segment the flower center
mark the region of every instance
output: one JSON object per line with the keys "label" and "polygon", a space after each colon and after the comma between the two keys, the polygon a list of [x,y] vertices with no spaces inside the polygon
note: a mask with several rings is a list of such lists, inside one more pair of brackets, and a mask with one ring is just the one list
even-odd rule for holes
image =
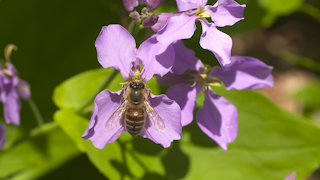
{"label": "flower center", "polygon": [[198,79],[199,83],[203,86],[203,91],[207,91],[209,90],[209,86],[216,86],[220,87],[222,83],[220,80],[214,78],[210,78],[208,75],[211,70],[211,67],[209,66],[207,66],[204,72],[204,73],[199,74]]}
{"label": "flower center", "polygon": [[211,13],[209,12],[203,12],[204,10],[204,6],[200,7],[196,12],[196,15],[198,15],[200,19],[205,18],[209,18]]}

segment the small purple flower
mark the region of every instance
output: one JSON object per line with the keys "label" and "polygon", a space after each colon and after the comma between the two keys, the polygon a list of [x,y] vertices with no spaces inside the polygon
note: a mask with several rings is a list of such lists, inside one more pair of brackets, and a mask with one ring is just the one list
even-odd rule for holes
{"label": "small purple flower", "polygon": [[30,91],[30,87],[28,83],[17,76],[17,71],[13,64],[12,65],[9,58],[12,50],[17,48],[14,44],[10,44],[6,47],[5,52],[6,64],[6,68],[0,66],[0,99],[3,104],[4,112],[4,117],[7,124],[8,124],[12,123],[16,125],[20,125],[20,114],[21,106],[19,98],[19,96],[24,99],[29,99],[31,95]]}
{"label": "small purple flower", "polygon": [[1,151],[2,147],[4,144],[6,137],[5,126],[4,125],[0,123],[0,149]]}
{"label": "small purple flower", "polygon": [[[223,66],[230,63],[232,43],[232,40],[230,36],[218,30],[217,27],[231,26],[240,20],[244,19],[243,16],[245,5],[241,5],[233,0],[218,0],[214,6],[206,5],[207,0],[176,0],[179,12],[175,13],[165,13],[159,14],[158,23],[151,28],[157,32],[157,40],[165,45],[168,45],[178,40],[191,38],[195,30],[196,30],[195,21],[200,21],[202,26],[202,34],[200,40],[200,44],[203,49],[206,49],[214,53],[220,64]],[[208,22],[205,18],[211,18],[212,23]]]}
{"label": "small purple flower", "polygon": [[167,90],[166,94],[169,98],[174,100],[180,105],[182,114],[181,120],[182,122],[182,126],[185,126],[192,122],[193,118],[193,111],[196,106],[196,96],[202,91],[205,93],[205,98],[203,107],[199,109],[196,115],[197,124],[199,125],[200,129],[218,144],[222,149],[226,150],[228,144],[234,141],[237,135],[238,127],[237,112],[237,108],[225,98],[216,94],[211,90],[210,86],[220,86],[222,81],[228,90],[231,89],[236,89],[240,90],[245,89],[253,89],[273,86],[274,81],[271,72],[274,67],[268,66],[259,60],[251,57],[239,56],[233,56],[231,59],[231,63],[223,67],[205,68],[201,62],[195,57],[195,53],[191,50],[186,48],[181,40],[173,44],[175,51],[175,62],[170,73],[161,78],[158,78],[158,82],[163,85],[174,85]]}
{"label": "small purple flower", "polygon": [[292,172],[283,180],[296,180],[296,175],[297,177],[296,173],[297,172]]}
{"label": "small purple flower", "polygon": [[162,4],[163,0],[123,0],[124,5],[126,10],[130,12],[131,11],[133,11],[135,7],[136,7],[140,4],[142,5],[146,5],[148,7],[148,11],[150,12],[154,10],[159,6]]}
{"label": "small purple flower", "polygon": [[[125,85],[122,91],[112,92],[108,90],[104,90],[97,95],[94,102],[94,111],[88,126],[82,137],[87,140],[91,140],[94,146],[100,149],[104,148],[108,144],[113,142],[123,133],[127,130],[125,122],[122,116],[125,112],[127,99],[122,97],[126,95],[128,87],[132,88],[129,82],[133,80],[143,81],[143,85],[155,74],[162,76],[168,72],[172,67],[175,56],[173,46],[166,47],[157,42],[155,38],[151,38],[142,43],[137,50],[135,40],[126,29],[119,25],[111,25],[103,27],[95,43],[99,63],[105,68],[113,68],[119,70],[126,82],[121,84]],[[145,98],[145,103],[151,105],[143,110],[148,113],[145,122],[139,135],[145,138],[148,138],[164,147],[169,147],[172,141],[180,139],[182,130],[181,121],[181,111],[179,105],[175,102],[171,100],[165,95],[161,95],[157,96],[150,94],[150,97]],[[163,121],[158,121],[150,116],[150,111],[154,118],[157,114]],[[141,72],[139,62],[141,61],[143,68]],[[143,89],[149,91],[147,87]]]}

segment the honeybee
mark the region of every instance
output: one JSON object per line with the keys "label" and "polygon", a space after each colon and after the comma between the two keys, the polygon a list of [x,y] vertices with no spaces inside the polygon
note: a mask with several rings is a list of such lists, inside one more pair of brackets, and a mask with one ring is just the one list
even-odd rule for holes
{"label": "honeybee", "polygon": [[148,102],[148,98],[150,97],[150,90],[142,80],[139,71],[136,71],[134,77],[130,77],[128,81],[121,84],[123,85],[122,90],[122,97],[124,102],[122,104],[112,115],[108,120],[105,126],[106,130],[111,130],[117,128],[122,125],[125,125],[126,130],[130,135],[135,136],[140,134],[145,125],[146,118],[146,114],[148,115],[149,123],[153,128],[164,133],[165,129],[165,125],[163,121],[156,111],[152,108]]}

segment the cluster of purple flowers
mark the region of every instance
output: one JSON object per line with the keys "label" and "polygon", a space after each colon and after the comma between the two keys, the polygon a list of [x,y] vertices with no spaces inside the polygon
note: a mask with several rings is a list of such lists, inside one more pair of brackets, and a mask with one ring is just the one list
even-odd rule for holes
{"label": "cluster of purple flowers", "polygon": [[[103,27],[95,43],[99,63],[105,68],[113,68],[119,70],[125,81],[123,89],[116,92],[105,90],[96,96],[94,104],[94,111],[83,138],[92,141],[95,147],[103,148],[109,143],[113,142],[123,133],[127,130],[124,120],[121,115],[125,114],[126,103],[127,99],[123,98],[128,88],[128,82],[132,79],[138,79],[144,82],[148,81],[154,75],[158,75],[158,82],[163,85],[171,85],[165,95],[152,95],[148,96],[146,104],[150,104],[152,111],[156,111],[160,118],[154,119],[148,115],[139,136],[148,138],[164,147],[169,147],[172,141],[181,138],[182,127],[191,123],[193,119],[193,112],[196,106],[196,96],[202,91],[205,95],[204,106],[197,111],[196,119],[200,129],[218,144],[222,149],[226,150],[228,144],[234,141],[238,132],[238,115],[237,108],[225,98],[214,93],[210,86],[219,86],[223,83],[227,89],[253,89],[273,86],[274,81],[271,72],[273,68],[253,57],[231,56],[232,40],[230,36],[220,31],[216,27],[230,26],[243,19],[243,12],[246,5],[241,5],[233,0],[219,0],[213,5],[206,5],[208,0],[176,0],[179,12],[171,13],[163,13],[156,15],[149,24],[156,33],[144,42],[136,49],[135,40],[127,30],[119,25],[110,25]],[[196,29],[195,21],[200,21],[202,26],[202,34],[199,42],[201,47],[212,52],[220,63],[221,67],[214,67],[204,66],[200,60],[195,57],[195,53],[184,46],[182,39],[187,39],[191,37]],[[158,7],[164,0],[123,0],[125,9],[131,12],[129,16],[136,20],[147,21],[147,18],[155,15],[149,12]],[[141,14],[134,10],[139,4],[147,6]],[[157,121],[164,121],[163,129],[157,127]],[[143,110],[148,112],[148,107]],[[207,18],[211,19],[210,23]]]}
{"label": "cluster of purple flowers", "polygon": [[[20,125],[20,118],[21,104],[19,98],[20,97],[24,99],[29,99],[31,95],[30,91],[30,87],[28,83],[18,77],[16,68],[14,66],[10,61],[10,57],[12,50],[17,50],[17,46],[10,44],[6,46],[4,53],[5,55],[5,64],[3,65],[0,64],[0,99],[3,104],[3,110],[5,122],[8,124]],[[5,126],[0,123],[0,150],[5,140]]]}

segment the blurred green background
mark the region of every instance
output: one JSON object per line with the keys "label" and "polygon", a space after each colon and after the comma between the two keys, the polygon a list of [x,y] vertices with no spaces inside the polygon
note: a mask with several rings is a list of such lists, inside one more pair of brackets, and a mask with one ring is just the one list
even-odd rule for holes
{"label": "blurred green background", "polygon": [[[220,92],[245,113],[239,116],[240,126],[239,137],[227,152],[223,152],[192,123],[184,129],[185,140],[174,142],[171,148],[165,150],[160,146],[140,137],[132,138],[124,134],[119,141],[101,151],[92,148],[91,143],[77,139],[83,131],[89,116],[82,113],[81,117],[64,110],[69,108],[63,104],[58,108],[53,101],[54,88],[70,77],[85,71],[101,67],[96,58],[94,43],[102,27],[113,23],[117,23],[127,27],[129,23],[128,14],[124,9],[121,0],[65,1],[13,0],[0,0],[0,49],[4,49],[7,44],[12,43],[17,45],[19,49],[11,54],[11,60],[18,70],[20,77],[31,84],[32,97],[38,106],[46,122],[52,122],[54,112],[61,109],[55,116],[55,120],[64,131],[52,124],[55,131],[35,136],[30,135],[30,131],[37,126],[36,122],[27,102],[22,101],[21,126],[7,125],[8,137],[5,147],[0,153],[0,179],[58,179],[105,179],[104,173],[109,179],[209,179],[213,178],[224,179],[223,173],[239,169],[230,173],[234,179],[253,179],[260,176],[270,180],[276,177],[284,177],[292,171],[297,171],[299,178],[305,177],[319,167],[320,157],[319,138],[311,137],[320,135],[319,129],[320,91],[319,77],[320,69],[320,55],[319,51],[320,33],[320,0],[238,0],[239,4],[246,4],[245,19],[233,26],[220,29],[231,35],[234,43],[233,54],[253,56],[275,67],[274,73],[276,80],[275,88],[261,91],[278,105],[290,111],[290,113],[275,106],[261,95],[249,92]],[[89,95],[110,71],[96,70],[93,72],[97,80],[87,77],[82,77],[71,87],[64,85],[76,94],[86,90]],[[213,65],[217,65],[211,52],[201,49],[198,43],[201,29],[197,23],[198,29],[192,39],[185,41],[186,45],[196,51],[196,55],[204,62]],[[156,12],[174,12],[176,8],[174,0],[165,0],[164,4],[158,8]],[[294,164],[284,159],[280,162],[272,161],[268,162],[264,159],[280,157],[288,153],[288,159],[295,159]],[[282,138],[279,143],[288,142],[286,149],[294,149],[287,152],[273,145],[274,140]],[[143,30],[136,38],[139,44],[153,32],[149,30]],[[264,133],[270,132],[270,140],[254,138],[260,130],[255,127],[261,128]],[[208,170],[221,167],[231,167],[214,177]],[[237,157],[240,153],[243,158],[255,157],[249,162],[245,162],[242,169]],[[255,119],[255,114],[271,121],[245,122],[245,119]],[[195,173],[194,164],[200,167],[205,166],[203,172]],[[265,112],[253,108],[260,102]],[[107,156],[114,151],[116,158],[110,160]],[[151,86],[154,92],[159,88],[154,81]],[[124,156],[119,151],[125,147],[129,149]],[[248,103],[248,109],[239,107],[244,102]],[[126,159],[118,160],[122,156],[127,157],[131,163],[126,163]],[[218,158],[223,153],[230,159]],[[91,83],[95,83],[91,88],[83,89]],[[60,96],[68,100],[68,93]],[[316,171],[311,178],[319,178]],[[212,160],[206,159],[207,155],[213,155]],[[120,88],[112,86],[107,88],[116,90]],[[263,116],[276,113],[276,117]],[[249,100],[256,101],[262,100],[251,104]],[[113,167],[112,171],[104,167]],[[207,4],[215,4],[214,0]],[[149,169],[149,164],[155,168]],[[251,148],[250,141],[254,142]],[[268,151],[271,146],[274,150]],[[65,124],[70,124],[66,129]],[[137,152],[132,154],[130,150]],[[96,165],[102,173],[97,170]],[[139,162],[140,157],[143,162]]]}

